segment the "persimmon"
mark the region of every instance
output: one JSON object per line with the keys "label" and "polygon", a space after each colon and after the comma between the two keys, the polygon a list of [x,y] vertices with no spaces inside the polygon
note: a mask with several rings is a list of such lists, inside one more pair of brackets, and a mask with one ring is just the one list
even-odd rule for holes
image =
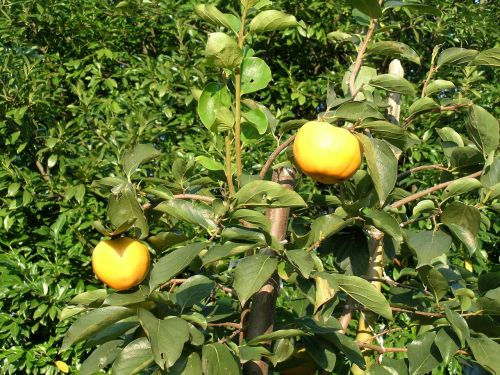
{"label": "persimmon", "polygon": [[294,140],[293,151],[295,162],[302,172],[316,181],[325,184],[332,184],[349,179],[359,168],[362,160],[362,150],[359,141],[353,133],[346,129],[334,126],[325,122],[315,121],[309,121],[302,126],[298,131]]}
{"label": "persimmon", "polygon": [[94,272],[98,278],[108,286],[117,290],[126,290],[141,283],[147,275],[150,265],[150,257],[148,248],[138,240],[124,237],[115,239],[101,241],[95,248],[92,255],[92,264]]}

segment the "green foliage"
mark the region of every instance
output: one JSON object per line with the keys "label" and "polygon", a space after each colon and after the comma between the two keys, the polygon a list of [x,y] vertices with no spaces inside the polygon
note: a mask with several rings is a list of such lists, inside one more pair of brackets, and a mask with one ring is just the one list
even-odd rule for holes
{"label": "green foliage", "polygon": [[[499,194],[498,109],[494,107],[498,91],[499,50],[494,41],[498,8],[493,2],[409,1],[294,2],[278,0],[215,1],[208,4],[172,0],[80,1],[51,0],[44,2],[5,2],[0,18],[0,167],[0,280],[0,368],[3,373],[54,374],[68,364],[72,373],[91,374],[103,370],[118,374],[239,374],[249,361],[266,360],[275,373],[294,365],[303,348],[316,367],[333,374],[348,373],[352,364],[372,374],[500,373],[494,358],[499,349],[498,202]],[[298,173],[294,190],[258,177],[268,155],[306,120],[317,118],[355,131],[364,153],[364,165],[351,180],[332,186],[315,185]],[[137,288],[122,293],[99,288],[88,259],[100,237],[137,237],[151,245],[154,260],[148,278]],[[273,332],[247,337],[247,321],[240,321],[268,280],[281,292],[277,297]],[[385,352],[381,363],[370,364],[379,353],[362,351],[364,343],[355,341],[356,327],[365,315],[373,335],[384,333],[373,344],[406,349],[406,353]],[[374,281],[369,254],[374,247],[373,229],[383,234],[383,277]],[[352,88],[349,84],[357,52],[375,18],[378,23]],[[401,95],[401,122],[392,124],[386,113],[387,95]],[[291,213],[285,235],[279,238],[268,210]],[[392,58],[402,59],[405,78],[386,73]],[[412,198],[414,193],[442,182],[452,182],[424,197]],[[339,319],[349,308],[354,316],[344,335]],[[283,151],[275,168],[293,166],[291,154]],[[241,134],[242,153],[232,153],[236,145]],[[372,282],[383,283],[379,291]]]}

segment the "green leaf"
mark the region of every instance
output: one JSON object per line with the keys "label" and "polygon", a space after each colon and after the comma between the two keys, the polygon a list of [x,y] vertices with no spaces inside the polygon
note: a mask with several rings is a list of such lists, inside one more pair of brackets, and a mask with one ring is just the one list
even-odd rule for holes
{"label": "green leaf", "polygon": [[384,119],[383,115],[372,105],[366,102],[359,102],[350,102],[342,104],[333,114],[332,119],[341,119],[352,122],[362,121],[368,118],[380,119]]}
{"label": "green leaf", "polygon": [[299,194],[292,190],[287,189],[275,182],[258,180],[247,183],[234,196],[236,208],[247,207],[300,207],[305,207],[306,204]]}
{"label": "green leaf", "polygon": [[244,243],[227,241],[221,245],[216,245],[209,249],[208,253],[202,257],[202,261],[204,265],[208,264],[227,257],[237,255],[253,249],[257,247],[257,244],[253,243]]}
{"label": "green leaf", "polygon": [[184,234],[175,232],[161,232],[157,234],[149,237],[148,236],[147,242],[156,250],[160,252],[174,245],[187,241],[190,238]]}
{"label": "green leaf", "polygon": [[270,67],[265,63],[265,61],[257,57],[247,57],[243,59],[241,67],[241,95],[242,95],[258,91],[265,88],[272,79]]}
{"label": "green leaf", "polygon": [[440,271],[434,268],[422,267],[418,270],[421,276],[420,276],[425,285],[429,287],[429,288],[435,296],[436,302],[441,300],[447,293],[449,289],[449,284],[447,279],[443,275]]}
{"label": "green leaf", "polygon": [[298,268],[303,277],[308,278],[313,270],[315,266],[314,260],[311,255],[307,252],[301,249],[295,250],[287,250],[285,254],[288,260]]}
{"label": "green leaf", "polygon": [[475,50],[453,47],[442,51],[437,59],[437,63],[436,67],[438,68],[443,65],[464,65],[470,63],[477,56],[479,52]]}
{"label": "green leaf", "polygon": [[427,112],[429,112],[439,107],[439,105],[432,99],[428,97],[424,97],[419,99],[412,104],[408,110],[408,116],[411,116]]}
{"label": "green leaf", "polygon": [[408,232],[407,245],[416,253],[418,262],[417,268],[427,265],[431,265],[433,259],[447,253],[451,247],[452,241],[451,236],[440,230],[435,231]]}
{"label": "green leaf", "polygon": [[197,111],[200,119],[207,129],[215,132],[217,128],[216,123],[217,117],[217,113],[220,112],[221,108],[230,108],[231,98],[226,85],[215,83],[210,83],[205,86],[198,102]]}
{"label": "green leaf", "polygon": [[470,337],[470,333],[469,328],[465,319],[456,312],[447,308],[446,307],[445,314],[447,319],[456,335],[458,336],[460,343],[461,347],[464,347],[466,343]]}
{"label": "green leaf", "polygon": [[243,53],[236,40],[225,33],[219,32],[209,34],[205,50],[205,55],[207,60],[207,64],[213,66],[223,68],[232,69],[240,65],[243,59]]}
{"label": "green leaf", "polygon": [[475,207],[466,205],[459,202],[452,202],[444,208],[441,218],[441,222],[446,225],[457,239],[461,241],[467,248],[472,255],[476,251],[478,246],[477,243],[476,236],[479,230],[479,226],[481,221],[480,216],[480,211]]}
{"label": "green leaf", "polygon": [[394,92],[406,95],[415,96],[416,90],[410,82],[403,78],[393,74],[381,74],[369,81],[369,85],[391,92]]}
{"label": "green leaf", "polygon": [[266,239],[266,235],[259,230],[254,228],[236,227],[226,227],[221,234],[223,241],[246,242],[252,243],[258,245],[267,245],[271,243],[269,236]]}
{"label": "green leaf", "polygon": [[346,293],[356,301],[364,306],[368,309],[376,313],[389,320],[392,320],[392,312],[389,303],[381,292],[376,289],[371,283],[357,276],[347,276],[339,274],[332,274],[340,289]]}
{"label": "green leaf", "polygon": [[329,342],[330,341],[340,350],[342,354],[346,356],[348,360],[355,364],[362,369],[365,369],[366,365],[362,354],[356,342],[341,332],[337,330],[327,336]]}
{"label": "green leaf", "polygon": [[387,121],[379,120],[381,121],[373,121],[361,124],[360,127],[367,129],[377,138],[381,138],[403,150],[407,147],[407,142],[408,138],[406,130],[402,127],[391,123]]}
{"label": "green leaf", "polygon": [[492,372],[492,373],[497,375],[500,374],[500,365],[497,358],[500,358],[500,345],[494,341],[490,338],[482,334],[479,334],[478,337],[469,337],[467,341],[477,362],[482,366]]}
{"label": "green leaf", "polygon": [[368,169],[376,190],[379,200],[380,206],[383,206],[387,198],[394,188],[396,183],[398,162],[397,159],[389,146],[385,141],[367,137],[365,134],[358,134],[356,135],[362,146],[364,155],[368,165]]}
{"label": "green leaf", "polygon": [[456,336],[448,327],[439,329],[436,335],[435,343],[439,350],[445,364],[449,363],[450,361],[458,350],[460,346]]}
{"label": "green leaf", "polygon": [[195,13],[206,21],[214,25],[222,26],[233,31],[233,32],[238,33],[240,29],[241,25],[241,21],[235,16],[231,14],[223,13],[214,6],[210,4],[198,4],[194,6]]}
{"label": "green leaf", "polygon": [[338,289],[338,286],[334,278],[329,274],[325,272],[316,272],[313,277],[315,281],[315,289],[316,289],[314,305],[314,313],[316,313],[322,305],[333,299]]}
{"label": "green leaf", "polygon": [[158,260],[153,266],[150,275],[150,281],[149,283],[151,291],[170,280],[173,277],[185,269],[198,255],[207,245],[206,243],[193,243],[172,251]]}
{"label": "green leaf", "polygon": [[394,217],[388,213],[384,211],[369,208],[365,208],[363,211],[363,215],[368,219],[368,223],[373,225],[377,228],[390,236],[399,243],[403,243],[403,237],[400,225]]}
{"label": "green leaf", "polygon": [[455,87],[454,83],[450,81],[437,79],[439,80],[436,80],[430,81],[426,89],[425,94],[427,96],[431,95],[435,93],[438,93],[444,90],[453,90]]}
{"label": "green leaf", "polygon": [[486,160],[497,151],[499,144],[499,123],[497,119],[482,107],[474,105],[470,108],[468,121],[466,123],[467,131],[475,144],[482,152],[485,159]]}
{"label": "green leaf", "polygon": [[[180,359],[176,362],[174,366],[170,368],[166,374],[171,375],[202,375],[202,368],[201,359],[199,353],[193,352],[188,356],[183,354]],[[155,372],[153,375],[160,375]]]}
{"label": "green leaf", "polygon": [[204,156],[198,156],[194,159],[206,169],[212,171],[225,171],[225,166],[221,163],[220,162],[208,157]]}
{"label": "green leaf", "polygon": [[382,365],[376,364],[371,364],[366,373],[366,375],[399,375],[397,371],[394,368]]}
{"label": "green leaf", "polygon": [[304,331],[297,329],[283,329],[281,330],[277,330],[270,333],[260,335],[252,339],[248,343],[248,345],[254,345],[269,342],[280,339],[305,335]]}
{"label": "green leaf", "polygon": [[246,257],[238,263],[235,271],[234,282],[234,288],[242,306],[258,291],[273,274],[277,267],[278,261],[276,258],[265,255],[257,254],[255,255]]}
{"label": "green leaf", "polygon": [[412,341],[407,347],[408,350],[409,370],[410,375],[414,375],[427,374],[440,365],[442,360],[438,349],[434,342],[436,336],[436,332],[426,332],[426,333]]}
{"label": "green leaf", "polygon": [[97,289],[95,290],[89,291],[81,293],[71,299],[69,303],[75,305],[83,305],[88,306],[95,303],[102,303],[107,296],[107,289]]}
{"label": "green leaf", "polygon": [[137,169],[141,164],[161,155],[161,152],[156,149],[152,144],[137,144],[130,150],[124,153],[122,163],[123,170],[126,175],[130,177]]}
{"label": "green leaf", "polygon": [[310,246],[318,242],[322,241],[345,228],[345,227],[353,223],[351,220],[345,221],[337,215],[333,214],[325,215],[315,218],[311,225],[311,230],[308,236],[306,246]]}
{"label": "green leaf", "polygon": [[90,355],[82,364],[79,370],[79,375],[91,375],[102,370],[115,360],[118,355],[121,351],[121,345],[123,344],[123,340],[113,340],[103,344],[93,351]]}
{"label": "green leaf", "polygon": [[382,15],[382,9],[380,5],[378,0],[349,0],[349,1],[353,7],[364,13],[372,18],[377,19],[381,17]]}
{"label": "green leaf", "polygon": [[437,132],[443,142],[452,142],[456,144],[457,146],[462,147],[464,146],[464,142],[461,135],[453,129],[449,127],[444,127],[440,129],[436,129]]}
{"label": "green leaf", "polygon": [[422,4],[405,2],[401,1],[385,1],[383,5],[384,9],[389,9],[393,8],[402,7],[408,8],[414,10],[419,13],[426,14],[431,14],[439,17],[442,13],[440,10],[432,6]]}
{"label": "green leaf", "polygon": [[257,226],[267,232],[269,232],[271,227],[271,222],[266,216],[259,212],[254,210],[246,209],[239,209],[234,211],[231,216],[231,220],[238,221],[244,221]]}
{"label": "green leaf", "polygon": [[151,347],[155,361],[162,370],[173,366],[180,357],[185,343],[189,340],[189,326],[187,322],[177,317],[167,317],[163,319],[157,319],[153,314],[146,310],[140,308],[138,311],[138,317],[151,343]]}
{"label": "green leaf", "polygon": [[454,181],[444,189],[443,198],[445,199],[472,191],[478,189],[482,187],[482,185],[480,181],[474,178],[464,177]]}
{"label": "green leaf", "polygon": [[287,14],[277,10],[266,10],[259,13],[254,17],[250,23],[249,27],[249,31],[252,33],[264,32],[280,30],[291,27],[299,26],[295,16]]}
{"label": "green leaf", "polygon": [[144,238],[148,236],[149,228],[143,211],[139,202],[138,202],[134,187],[131,183],[126,183],[116,194],[112,194],[109,199],[108,206],[108,216],[112,224],[116,227],[121,227],[125,222],[136,219],[133,223],[133,227],[137,228],[140,233],[140,238]]}
{"label": "green leaf", "polygon": [[327,34],[327,38],[330,40],[341,43],[342,42],[350,42],[354,43],[359,40],[359,38],[350,34],[343,32],[339,31],[335,31]]}
{"label": "green leaf", "polygon": [[140,289],[133,292],[119,292],[113,293],[108,295],[106,299],[104,300],[103,305],[114,306],[126,306],[136,304],[147,300],[147,294],[144,290]]}
{"label": "green leaf", "polygon": [[248,122],[253,125],[260,135],[264,135],[268,128],[268,120],[266,116],[262,110],[258,108],[256,108],[246,112],[241,113],[247,122]]}
{"label": "green leaf", "polygon": [[176,302],[183,310],[187,307],[190,307],[198,303],[210,295],[213,290],[215,286],[215,282],[211,280],[207,277],[203,275],[194,275],[186,280],[175,292],[175,298]]}
{"label": "green leaf", "polygon": [[113,306],[111,307],[106,307],[95,309],[77,319],[68,330],[65,335],[61,347],[61,351],[65,350],[75,343],[79,341],[83,340],[96,333],[115,322],[125,318],[131,316],[135,313],[134,310],[124,307]]}
{"label": "green leaf", "polygon": [[218,375],[237,375],[242,373],[239,365],[227,347],[219,343],[212,343],[203,346],[202,351],[202,362],[203,374]]}
{"label": "green leaf", "polygon": [[181,220],[198,225],[204,228],[208,231],[214,230],[217,226],[217,225],[212,217],[212,210],[204,206],[198,205],[182,199],[172,199],[163,202],[154,207],[154,210],[162,212]]}
{"label": "green leaf", "polygon": [[470,65],[480,65],[496,67],[500,67],[500,48],[496,47],[480,52],[470,63]]}
{"label": "green leaf", "polygon": [[304,342],[307,353],[316,363],[319,366],[326,371],[331,372],[335,367],[337,357],[335,353],[336,351],[334,348],[323,340],[304,338],[306,339],[300,340]]}
{"label": "green leaf", "polygon": [[406,44],[394,41],[383,41],[374,43],[368,47],[368,52],[375,55],[388,56],[393,58],[398,57],[408,60],[420,65],[420,58],[416,52],[410,47]]}
{"label": "green leaf", "polygon": [[112,369],[113,375],[133,375],[138,373],[151,365],[154,361],[153,355],[150,342],[146,337],[141,337],[129,343],[119,354],[113,364]]}

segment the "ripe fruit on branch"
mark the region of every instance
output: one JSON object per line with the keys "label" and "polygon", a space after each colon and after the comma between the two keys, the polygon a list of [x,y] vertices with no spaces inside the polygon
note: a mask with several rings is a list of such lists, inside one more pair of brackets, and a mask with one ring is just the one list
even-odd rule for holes
{"label": "ripe fruit on branch", "polygon": [[310,177],[314,180],[326,184],[331,184],[348,179],[358,170],[362,159],[362,151],[358,140],[351,132],[343,128],[333,126],[325,122],[315,121],[311,121],[304,124],[298,131],[294,140],[293,151],[295,162],[302,172]]}
{"label": "ripe fruit on branch", "polygon": [[94,272],[99,279],[110,287],[119,290],[126,290],[139,284],[146,276],[149,270],[150,262],[150,258],[148,248],[138,240],[123,237],[121,238],[101,241],[95,248],[92,255],[92,264]]}

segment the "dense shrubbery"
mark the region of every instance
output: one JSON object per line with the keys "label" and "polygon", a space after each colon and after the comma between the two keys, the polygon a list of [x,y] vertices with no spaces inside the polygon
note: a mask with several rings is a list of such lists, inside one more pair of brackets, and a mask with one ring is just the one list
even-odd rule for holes
{"label": "dense shrubbery", "polygon": [[[0,14],[0,228],[0,364],[1,373],[56,373],[55,361],[62,360],[74,370],[90,352],[80,344],[59,354],[59,347],[72,319],[61,320],[61,310],[78,294],[102,287],[92,274],[89,262],[91,251],[101,236],[93,227],[95,220],[105,222],[108,192],[94,182],[105,177],[120,176],[122,155],[138,143],[151,143],[164,154],[139,170],[132,181],[151,190],[139,190],[140,203],[156,202],[159,184],[174,193],[191,192],[225,198],[224,173],[217,168],[224,160],[223,137],[208,132],[197,116],[197,100],[206,83],[222,79],[220,69],[206,66],[204,55],[207,34],[215,29],[193,13],[194,1],[142,1],[52,0],[43,2],[6,0]],[[283,140],[302,123],[292,120],[313,119],[332,103],[327,103],[328,86],[341,98],[350,96],[345,74],[356,55],[356,46],[332,31],[347,33],[355,40],[363,39],[369,19],[346,2],[300,1],[273,1],[273,7],[294,15],[303,22],[297,27],[249,37],[247,42],[271,68],[273,80],[267,88],[252,97],[267,106],[275,117],[277,127],[260,139],[247,128],[243,166],[248,174],[257,174],[278,140]],[[426,2],[444,11],[440,16],[408,8],[397,8],[386,16],[373,40],[398,40],[418,51],[422,64],[405,61],[406,78],[412,82],[422,82],[428,74],[433,47],[442,44],[441,50],[455,46],[483,51],[496,46],[498,6],[492,3],[437,1]],[[468,282],[473,297],[454,295],[466,312],[479,296],[498,287],[498,200],[484,200],[485,191],[464,195],[461,201],[478,207],[477,252],[468,253],[456,240],[450,262],[459,268],[463,279],[444,282]],[[480,170],[485,162],[476,151],[455,161],[441,147],[459,134],[466,134],[466,111],[420,115],[409,129],[423,142],[405,152],[398,163],[400,173],[418,165],[455,163],[462,175]],[[452,63],[441,67],[435,78],[450,79],[455,85],[432,95],[443,106],[467,99],[476,102],[493,114],[498,114],[498,73],[492,66],[464,67]],[[312,221],[335,210],[318,196],[322,192],[336,208],[332,195],[364,196],[363,185],[348,192],[313,185],[309,179],[299,180],[296,190],[307,200],[318,202],[291,222],[294,246],[313,244],[301,239]],[[363,255],[368,244],[360,228],[353,227],[322,242],[318,250],[328,268],[360,274],[341,253],[357,245]],[[306,312],[305,296],[314,302],[310,281],[305,279],[299,288],[286,287],[278,302],[280,323]],[[417,278],[412,252],[404,245],[397,266],[388,266],[387,274],[414,287],[449,292]],[[431,170],[401,179],[398,188],[414,191],[450,179],[452,175]],[[468,319],[469,328],[498,338],[498,295],[489,316]],[[164,225],[175,226],[189,237],[204,237],[192,225],[169,218],[157,222],[158,213],[149,213],[151,234],[161,233]],[[416,327],[397,335],[387,335],[387,345],[404,346],[417,336]],[[378,67],[378,74],[386,72],[391,57],[369,54],[365,66]],[[433,229],[437,215],[421,218],[408,213],[413,229]],[[476,374],[483,370],[464,358],[452,362],[449,371],[472,373],[459,368],[470,366]],[[214,1],[221,10],[239,12],[239,2]],[[338,357],[336,371],[346,374],[348,363]],[[402,313],[393,324],[405,327],[411,319]],[[407,114],[413,99],[404,99],[401,111]],[[483,279],[477,290],[477,276],[486,273],[497,276]],[[331,246],[338,248],[337,259],[327,256]],[[498,171],[488,174],[493,186]],[[471,146],[470,138],[456,145]],[[395,249],[385,249],[392,260]],[[228,282],[226,272],[217,281]],[[453,128],[456,132],[438,130],[445,127]],[[201,156],[220,163],[215,166]],[[422,212],[430,208],[422,201]],[[225,337],[219,330],[213,337]],[[413,324],[430,323],[424,319]],[[462,268],[467,263],[471,273]]]}

